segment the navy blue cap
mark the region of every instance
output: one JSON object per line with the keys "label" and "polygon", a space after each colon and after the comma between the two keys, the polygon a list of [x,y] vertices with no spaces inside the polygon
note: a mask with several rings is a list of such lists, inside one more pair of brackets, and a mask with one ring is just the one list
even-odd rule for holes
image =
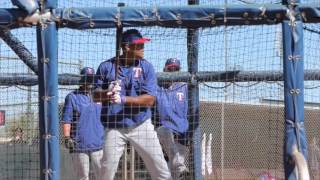
{"label": "navy blue cap", "polygon": [[148,42],[151,40],[148,38],[146,38],[142,36],[140,32],[136,29],[130,29],[126,31],[122,34],[122,43],[127,44],[142,44],[146,42]]}
{"label": "navy blue cap", "polygon": [[81,75],[94,75],[95,73],[94,69],[90,67],[84,67],[80,72]]}
{"label": "navy blue cap", "polygon": [[180,70],[180,60],[176,58],[171,58],[167,59],[167,60],[165,64],[165,69],[174,68],[177,70]]}
{"label": "navy blue cap", "polygon": [[94,83],[94,79],[95,71],[93,68],[89,67],[83,67],[85,68],[81,69],[80,73],[81,77],[80,82],[83,83],[88,84],[92,84]]}

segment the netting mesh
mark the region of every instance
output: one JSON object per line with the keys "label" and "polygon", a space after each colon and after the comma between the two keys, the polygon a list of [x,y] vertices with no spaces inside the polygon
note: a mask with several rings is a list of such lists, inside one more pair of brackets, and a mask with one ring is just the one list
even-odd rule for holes
{"label": "netting mesh", "polygon": [[[209,78],[199,84],[200,108],[200,126],[202,136],[212,134],[212,145],[207,151],[212,151],[211,156],[212,169],[207,165],[205,176],[216,179],[231,179],[236,177],[240,179],[253,179],[267,173],[280,179],[284,177],[282,154],[283,138],[283,81],[249,81],[243,78],[241,82],[212,82]],[[282,52],[281,25],[242,26],[220,27],[199,29],[199,44],[191,44],[199,47],[199,71],[219,71],[234,70],[259,72],[264,71],[282,71]],[[38,109],[38,86],[31,87],[16,85],[14,86],[1,86],[0,93],[0,110],[5,111],[6,119],[6,125],[0,127],[1,142],[0,161],[0,179],[39,179],[40,172],[39,161]],[[97,68],[102,61],[115,56],[116,29],[75,30],[67,29],[59,29],[58,36],[58,44],[59,74],[66,73],[79,74],[81,68],[87,66]],[[180,59],[183,73],[188,70],[187,59],[188,48],[187,41],[187,30],[178,28],[144,27],[136,27],[143,35],[153,40],[145,46],[145,58],[154,65],[156,72],[162,72],[164,64],[167,58],[175,57]],[[318,122],[320,97],[318,94],[320,86],[318,81],[305,81],[305,114],[306,128],[309,145],[309,160],[310,172],[313,179],[320,179],[319,120]],[[320,28],[319,24],[304,24],[305,71],[319,69],[319,52]],[[128,146],[127,154],[122,157],[116,177],[121,180],[133,174],[136,178],[145,179],[150,179],[143,162],[136,152],[132,157],[132,147]],[[19,73],[34,75],[4,41],[0,40],[0,73]],[[22,28],[11,31],[35,57],[37,57],[36,38],[35,28]],[[115,7],[119,3],[114,1],[61,0],[57,2],[59,8],[78,7]],[[71,165],[72,160],[68,151],[61,145],[61,179],[73,179],[75,171]],[[184,0],[179,1],[128,1],[124,3],[128,6],[142,7],[159,6],[183,6],[189,3]],[[240,4],[261,3],[282,3],[278,0],[226,0],[213,1],[201,0],[199,4],[208,5]],[[64,99],[67,94],[78,87],[74,85],[59,85],[59,114],[61,118]],[[8,8],[13,6],[8,2],[0,2],[0,7]],[[309,0],[302,2],[319,4],[318,0]],[[191,157],[187,162],[192,167]],[[133,166],[134,172],[130,171]]]}
{"label": "netting mesh", "polygon": [[[223,175],[226,179],[234,177],[245,178],[259,177],[259,175],[267,172],[281,177],[283,172],[281,159],[282,153],[282,137],[283,124],[281,120],[283,119],[283,110],[279,102],[272,104],[267,102],[273,99],[278,100],[283,98],[283,88],[282,83],[264,81],[252,82],[248,81],[246,82],[223,82],[219,83],[205,82],[201,84],[200,89],[200,118],[202,131],[207,134],[213,133],[213,173],[216,178],[220,179]],[[265,71],[272,70],[276,71],[281,69],[281,54],[279,57],[279,49],[276,42],[282,40],[277,37],[279,26],[240,26],[238,27],[219,28],[205,29],[200,32],[199,69],[205,71],[231,70],[250,71]]]}
{"label": "netting mesh", "polygon": [[[1,170],[0,175],[0,179],[39,179],[39,153],[38,118],[38,86],[26,87],[18,84],[13,86],[0,86],[0,109],[5,115],[6,120],[4,125],[0,127],[0,150],[0,164]],[[0,43],[0,73],[10,73],[34,75],[34,73],[30,70],[1,38]],[[35,40],[36,38],[35,28],[22,28],[20,29],[12,30],[11,32],[14,37],[18,38],[25,47],[36,56],[37,52]],[[0,7],[10,7],[8,3],[1,2]]]}
{"label": "netting mesh", "polygon": [[[318,94],[320,86],[319,81],[306,81],[305,84],[305,105],[310,106],[310,110],[305,112],[305,120],[308,124],[309,129],[306,131],[308,136],[309,157],[308,161],[311,173],[312,178],[316,179],[320,178],[320,174],[319,172],[320,166],[318,162],[320,158],[319,143],[320,143],[319,136],[319,131],[317,130],[319,126],[318,115],[319,117],[319,107],[320,97]],[[304,24],[304,33],[305,55],[305,70],[315,70],[319,68],[319,57],[318,44],[320,32],[320,28],[319,24]]]}

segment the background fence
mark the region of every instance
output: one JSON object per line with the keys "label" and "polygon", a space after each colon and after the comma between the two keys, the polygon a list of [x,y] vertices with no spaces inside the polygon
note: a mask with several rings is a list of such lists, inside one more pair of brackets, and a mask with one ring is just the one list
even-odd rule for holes
{"label": "background fence", "polygon": [[[159,75],[167,58],[175,57],[181,60],[183,73],[188,71],[188,47],[198,46],[198,71],[209,72],[232,71],[251,72],[252,77],[243,76],[223,82],[212,78],[205,78],[199,82],[199,91],[200,105],[199,112],[201,135],[212,133],[212,168],[206,169],[205,177],[211,179],[254,179],[267,173],[280,179],[284,179],[283,160],[284,114],[284,84],[282,80],[275,80],[283,69],[282,29],[280,23],[270,25],[255,25],[219,26],[207,28],[199,28],[199,40],[197,44],[187,44],[187,30],[179,27],[172,28],[158,27],[134,27],[141,31],[143,35],[153,40],[145,46],[145,56],[154,66]],[[26,86],[18,83],[14,85],[1,83],[0,87],[0,110],[5,111],[6,120],[5,125],[0,126],[0,169],[0,179],[40,179],[38,110],[38,85]],[[58,32],[58,74],[78,74],[81,67],[88,66],[96,68],[101,62],[115,55],[116,33],[116,28],[80,30],[61,28]],[[305,81],[305,125],[308,141],[309,157],[308,161],[312,179],[320,179],[319,123],[320,83],[316,80]],[[320,69],[319,56],[320,25],[316,23],[303,24],[304,32],[304,65],[305,73]],[[5,74],[35,75],[20,59],[12,50],[5,41],[0,39],[0,73]],[[36,30],[33,26],[11,30],[12,35],[18,39],[31,53],[35,62],[37,58]],[[67,1],[59,0],[57,8],[82,7],[116,7],[119,1],[81,0],[71,0]],[[264,4],[282,4],[277,0],[236,0],[224,1],[220,0],[210,1],[199,1],[199,5],[212,6],[231,4],[239,5]],[[184,6],[188,5],[188,0],[170,1],[131,1],[123,1],[128,7]],[[61,179],[72,179],[74,171],[70,165],[71,161],[69,154],[61,145],[60,149],[61,157],[60,165],[61,171]],[[142,161],[136,154],[134,163],[135,175],[137,179],[149,178]],[[60,113],[65,96],[78,85],[59,85],[58,100]],[[124,163],[120,163],[117,179],[124,179]],[[0,1],[0,8],[12,8],[10,1]],[[318,0],[306,0],[301,3],[319,5]],[[128,153],[128,179],[130,175],[130,147]],[[258,79],[259,72],[270,77]],[[192,168],[193,162],[190,156],[189,163]]]}

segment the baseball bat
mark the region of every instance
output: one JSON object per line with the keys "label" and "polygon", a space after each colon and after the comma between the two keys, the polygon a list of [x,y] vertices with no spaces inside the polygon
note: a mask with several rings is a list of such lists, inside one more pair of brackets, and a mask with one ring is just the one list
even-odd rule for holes
{"label": "baseball bat", "polygon": [[[117,30],[116,28],[116,53],[115,70],[115,80],[118,80],[119,70],[120,57],[121,49],[121,45],[123,29],[121,22],[121,12],[119,9],[118,19],[116,23],[117,23],[116,26]],[[123,3],[118,3],[118,7],[122,7],[126,5]]]}
{"label": "baseball bat", "polygon": [[[121,13],[119,9],[119,12],[116,23],[116,44],[115,69],[115,80],[118,80],[119,72],[120,55],[121,51],[121,45],[123,29],[120,18],[121,18]],[[100,89],[101,90],[96,90],[93,94],[93,100],[96,102],[102,102],[107,100],[108,102],[108,94],[107,96],[108,90],[104,90]],[[123,3],[118,3],[118,7],[122,7],[126,5]]]}

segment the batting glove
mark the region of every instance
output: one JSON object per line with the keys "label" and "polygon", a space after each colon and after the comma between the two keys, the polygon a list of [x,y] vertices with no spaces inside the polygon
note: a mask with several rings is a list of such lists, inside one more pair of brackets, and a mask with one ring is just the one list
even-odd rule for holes
{"label": "batting glove", "polygon": [[71,150],[75,150],[76,146],[76,142],[70,137],[65,137],[65,146],[66,148]]}
{"label": "batting glove", "polygon": [[121,85],[120,87],[121,81],[122,80],[115,80],[117,81],[112,81],[109,86],[108,89],[109,94],[114,94],[121,91]]}
{"label": "batting glove", "polygon": [[121,95],[120,92],[118,92],[114,93],[111,97],[111,102],[117,104],[123,104],[127,101],[126,100],[125,96]]}

